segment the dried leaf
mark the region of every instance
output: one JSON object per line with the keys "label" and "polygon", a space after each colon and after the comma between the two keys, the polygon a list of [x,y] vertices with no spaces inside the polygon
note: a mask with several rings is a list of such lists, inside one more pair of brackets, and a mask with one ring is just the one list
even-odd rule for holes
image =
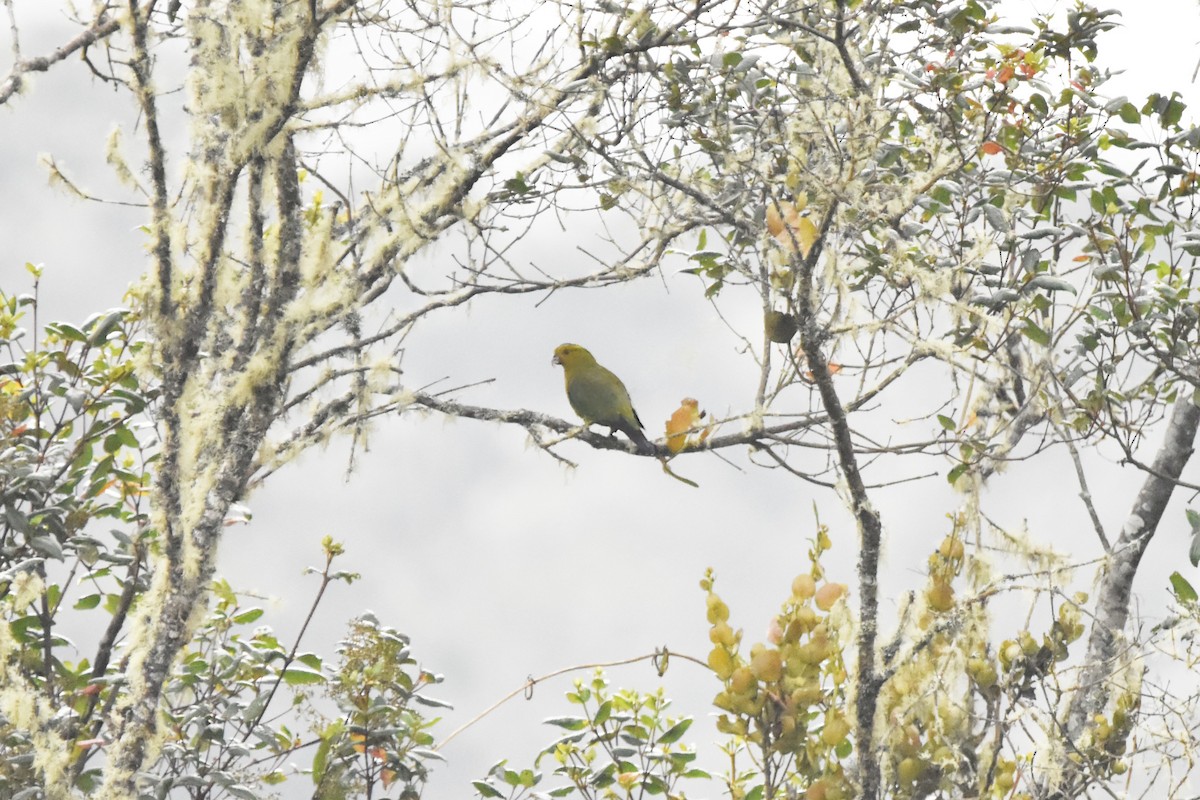
{"label": "dried leaf", "polygon": [[706,440],[712,429],[711,425],[703,429],[699,428],[707,412],[700,411],[697,400],[693,398],[683,398],[680,406],[672,415],[666,424],[667,447],[673,454],[677,454],[689,446],[697,446]]}
{"label": "dried leaf", "polygon": [[790,201],[772,202],[768,203],[765,220],[768,233],[789,249],[798,249],[802,257],[807,257],[820,234],[809,216],[799,216],[806,204],[806,198],[799,198],[796,203]]}

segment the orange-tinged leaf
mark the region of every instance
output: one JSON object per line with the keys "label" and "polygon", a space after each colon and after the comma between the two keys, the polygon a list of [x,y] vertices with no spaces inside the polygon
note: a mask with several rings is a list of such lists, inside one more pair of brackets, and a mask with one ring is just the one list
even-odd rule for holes
{"label": "orange-tinged leaf", "polygon": [[667,445],[669,450],[673,453],[679,453],[688,445],[689,435],[700,423],[705,414],[699,410],[698,401],[689,397],[682,400],[679,408],[674,412],[666,423]]}
{"label": "orange-tinged leaf", "polygon": [[[831,361],[827,363],[827,368],[829,375],[836,375],[842,370],[842,366],[836,362]],[[811,382],[815,381],[815,376],[811,370],[807,370],[803,372],[803,377],[806,381]],[[798,358],[803,358],[803,354],[798,347],[796,354]]]}
{"label": "orange-tinged leaf", "polygon": [[768,625],[767,638],[770,643],[777,646],[783,641],[784,630],[778,617],[772,618]]}
{"label": "orange-tinged leaf", "polygon": [[806,204],[806,198],[801,197],[794,203],[790,201],[772,202],[768,203],[765,220],[768,233],[786,247],[799,250],[802,256],[806,258],[819,235],[817,228],[809,217],[800,215]]}
{"label": "orange-tinged leaf", "polygon": [[809,217],[802,217],[796,222],[797,239],[802,257],[807,257],[813,246],[818,238],[819,234],[815,225]]}
{"label": "orange-tinged leaf", "polygon": [[381,782],[384,790],[390,789],[391,784],[395,782],[397,775],[395,771],[388,769],[383,769],[381,772]]}
{"label": "orange-tinged leaf", "polygon": [[1007,64],[1001,68],[997,75],[997,80],[1002,83],[1006,83],[1013,78],[1015,71],[1014,67],[1010,64]]}
{"label": "orange-tinged leaf", "polygon": [[774,682],[780,680],[783,674],[783,661],[780,651],[776,649],[764,649],[753,654],[749,667],[753,676],[763,682]]}
{"label": "orange-tinged leaf", "polygon": [[1002,152],[1002,146],[996,142],[992,141],[988,141],[981,146],[981,150],[984,154],[993,155]]}
{"label": "orange-tinged leaf", "polygon": [[765,216],[765,221],[769,234],[774,237],[778,237],[784,231],[784,226],[783,219],[780,212],[780,207],[785,208],[785,214],[792,204],[786,202],[779,204],[772,202],[768,204]]}
{"label": "orange-tinged leaf", "polygon": [[640,779],[639,773],[635,771],[619,773],[617,779],[618,784],[624,789],[628,791],[637,785]]}
{"label": "orange-tinged leaf", "polygon": [[815,603],[820,610],[828,612],[833,607],[834,603],[846,593],[848,587],[844,584],[831,582],[822,585],[815,593]]}

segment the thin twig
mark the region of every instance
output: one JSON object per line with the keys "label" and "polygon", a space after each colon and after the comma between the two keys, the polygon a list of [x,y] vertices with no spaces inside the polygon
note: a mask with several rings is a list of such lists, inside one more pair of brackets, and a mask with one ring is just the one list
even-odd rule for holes
{"label": "thin twig", "polygon": [[664,649],[651,653],[615,661],[575,665],[559,669],[538,677],[530,677],[520,686],[507,694],[499,700],[453,731],[433,747],[433,751],[440,751],[450,742],[463,732],[473,726],[519,694],[529,696],[533,687],[550,679],[573,672],[584,670],[606,669],[646,661],[652,661],[668,657],[672,659],[682,659],[696,664],[709,670],[707,663],[700,659]]}

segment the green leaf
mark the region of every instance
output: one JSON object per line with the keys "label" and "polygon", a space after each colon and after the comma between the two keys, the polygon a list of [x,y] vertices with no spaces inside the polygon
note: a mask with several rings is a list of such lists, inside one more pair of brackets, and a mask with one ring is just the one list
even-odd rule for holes
{"label": "green leaf", "polygon": [[109,393],[110,396],[123,402],[130,413],[136,414],[141,412],[145,407],[147,402],[145,398],[141,395],[126,389],[116,388]]}
{"label": "green leaf", "polygon": [[260,618],[265,611],[261,608],[251,608],[233,617],[234,624],[248,624],[253,622]]}
{"label": "green leaf", "polygon": [[43,555],[56,560],[62,560],[64,555],[60,544],[54,537],[46,535],[33,536],[29,541],[29,544],[34,550]]}
{"label": "green leaf", "polygon": [[70,341],[87,342],[87,337],[83,331],[67,323],[59,322],[46,325],[48,331],[57,335],[66,340]]}
{"label": "green leaf", "polygon": [[502,792],[493,787],[485,781],[480,780],[472,781],[472,785],[481,797],[488,798],[501,798],[504,796]]}
{"label": "green leaf", "polygon": [[297,661],[311,669],[319,671],[323,667],[323,662],[320,656],[314,653],[309,653],[300,653],[296,658]]}
{"label": "green leaf", "polygon": [[1137,108],[1132,103],[1126,102],[1119,108],[1118,113],[1122,121],[1131,124],[1138,124],[1141,120],[1141,114]]}
{"label": "green leaf", "polygon": [[567,716],[559,717],[549,718],[543,721],[544,723],[572,731],[577,731],[587,727],[587,720],[581,717]]}
{"label": "green leaf", "polygon": [[952,432],[957,431],[957,425],[953,419],[944,415],[937,415],[937,419],[940,425],[946,430]]}
{"label": "green leaf", "polygon": [[255,721],[259,718],[271,697],[270,692],[263,692],[254,698],[242,711],[241,716],[243,720],[248,722]]}
{"label": "green leaf", "polygon": [[1193,567],[1200,565],[1200,533],[1193,534],[1193,536],[1190,548],[1189,549],[1189,558]]}
{"label": "green leaf", "polygon": [[1055,276],[1044,274],[1039,274],[1032,278],[1026,285],[1028,287],[1045,289],[1049,291],[1066,291],[1077,295],[1077,291],[1073,285],[1065,279]]}
{"label": "green leaf", "polygon": [[117,309],[102,315],[98,315],[89,319],[84,325],[85,330],[89,330],[88,343],[92,345],[97,345],[106,341],[110,333],[115,330],[123,319],[126,313],[125,309]]}
{"label": "green leaf", "polygon": [[[408,750],[409,754],[418,758],[446,762],[446,758],[441,753],[434,749],[423,747],[414,747]],[[541,778],[540,772],[536,778],[539,782]]]}
{"label": "green leaf", "polygon": [[533,191],[527,182],[524,173],[518,172],[515,177],[509,179],[504,182],[504,187],[509,191],[515,194],[525,194]]}
{"label": "green leaf", "polygon": [[1027,317],[1023,319],[1024,324],[1022,331],[1027,338],[1034,342],[1043,346],[1049,346],[1051,341],[1050,336],[1047,332]]}
{"label": "green leaf", "polygon": [[87,610],[95,608],[98,606],[101,600],[101,595],[97,593],[82,597],[74,604],[74,608],[80,610]]}
{"label": "green leaf", "polygon": [[952,485],[956,483],[959,478],[964,474],[968,467],[967,463],[960,463],[950,470],[947,475],[947,482]]}
{"label": "green leaf", "polygon": [[659,737],[658,742],[661,744],[670,744],[679,740],[690,727],[693,721],[692,719],[684,719],[670,728]]}
{"label": "green leaf", "polygon": [[38,638],[32,631],[36,630],[41,631],[41,618],[35,615],[31,615],[19,618],[10,623],[10,631],[13,637],[18,643],[27,644],[34,641]]}
{"label": "green leaf", "polygon": [[644,727],[640,725],[627,725],[622,729],[621,738],[625,741],[638,746],[649,740],[649,731]]}
{"label": "green leaf", "polygon": [[28,519],[20,510],[12,506],[5,507],[5,518],[9,526],[16,531],[26,535],[28,535],[33,532]]}
{"label": "green leaf", "polygon": [[283,672],[283,679],[289,686],[325,683],[326,677],[323,673],[310,670],[311,669],[296,667],[291,667]]}
{"label": "green leaf", "polygon": [[340,720],[332,723],[320,733],[320,742],[314,755],[312,765],[312,777],[314,784],[320,785],[324,779],[330,755],[333,745],[342,735],[345,729],[345,724]]}
{"label": "green leaf", "polygon": [[1190,583],[1177,571],[1168,576],[1176,597],[1180,602],[1189,603],[1196,602],[1200,597]]}
{"label": "green leaf", "polygon": [[419,694],[413,694],[412,699],[416,702],[427,707],[452,709],[453,705],[449,702]]}
{"label": "green leaf", "polygon": [[1008,233],[1011,229],[1009,222],[1003,211],[999,208],[989,203],[983,205],[984,216],[989,225],[999,233]]}

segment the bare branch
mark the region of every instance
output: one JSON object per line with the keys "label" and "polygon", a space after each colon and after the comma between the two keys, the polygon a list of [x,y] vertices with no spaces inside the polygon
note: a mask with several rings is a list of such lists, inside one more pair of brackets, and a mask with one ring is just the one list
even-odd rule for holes
{"label": "bare branch", "polygon": [[23,77],[26,73],[47,71],[53,66],[77,52],[84,51],[90,46],[109,37],[121,28],[121,20],[117,17],[109,16],[104,9],[90,25],[74,37],[46,55],[27,59],[21,59],[18,41],[16,20],[13,14],[12,0],[5,0],[5,4],[8,9],[14,50],[14,64],[9,73],[0,83],[0,104],[6,103],[23,89],[24,83]]}

